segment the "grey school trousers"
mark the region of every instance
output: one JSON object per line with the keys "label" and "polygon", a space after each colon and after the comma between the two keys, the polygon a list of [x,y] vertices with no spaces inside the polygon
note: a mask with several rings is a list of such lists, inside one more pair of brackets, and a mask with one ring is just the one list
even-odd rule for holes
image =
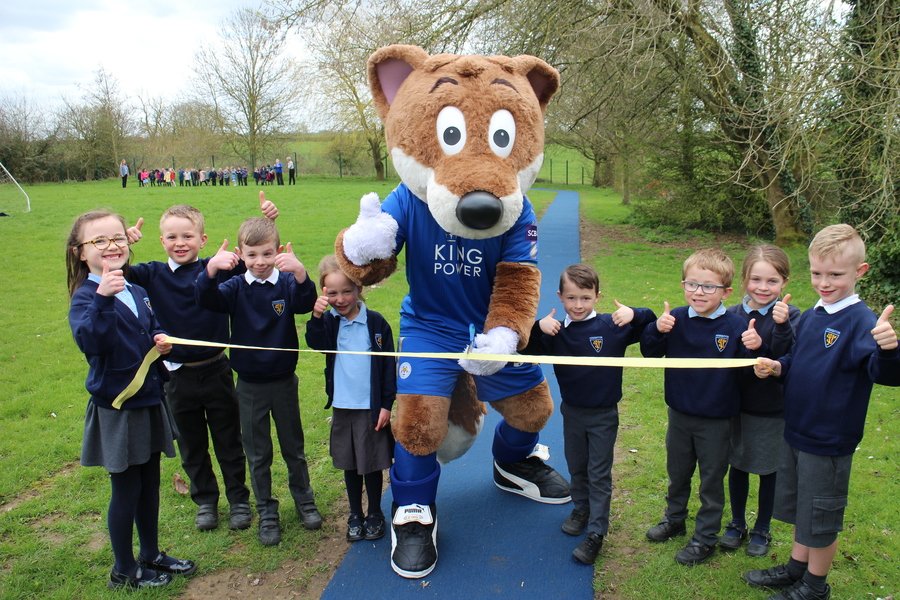
{"label": "grey school trousers", "polygon": [[250,469],[252,485],[260,519],[278,518],[278,500],[272,496],[271,466],[273,459],[273,448],[270,417],[274,422],[282,456],[287,466],[289,489],[297,507],[315,505],[304,449],[304,437],[299,409],[298,380],[295,374],[285,378],[263,383],[251,383],[238,378],[236,387],[244,448]]}
{"label": "grey school trousers", "polygon": [[724,481],[728,466],[731,427],[729,418],[705,418],[688,415],[668,408],[668,427],[666,436],[667,468],[669,480],[666,515],[670,521],[684,521],[688,515],[687,507],[691,492],[691,478],[698,465],[700,474],[700,507],[696,516],[694,540],[707,545],[716,545],[720,531],[725,498]]}

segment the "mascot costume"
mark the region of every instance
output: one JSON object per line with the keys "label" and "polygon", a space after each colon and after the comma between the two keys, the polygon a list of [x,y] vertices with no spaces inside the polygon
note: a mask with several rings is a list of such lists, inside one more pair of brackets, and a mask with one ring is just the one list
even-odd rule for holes
{"label": "mascot costume", "polygon": [[398,391],[393,429],[397,444],[390,476],[394,502],[391,521],[393,570],[405,578],[428,576],[437,562],[437,488],[441,464],[459,456],[471,446],[483,422],[485,401],[504,417],[493,433],[494,481],[499,488],[545,503],[561,504],[570,501],[568,482],[544,462],[548,454],[537,438],[554,409],[547,384],[538,365],[479,360],[478,354],[512,354],[527,344],[539,300],[540,274],[536,266],[538,236],[535,212],[524,194],[534,182],[543,160],[543,113],[559,85],[559,73],[542,60],[532,57],[429,55],[418,46],[394,45],[377,50],[368,60],[368,76],[375,105],[385,125],[387,146],[402,183],[380,204],[374,192],[361,198],[359,219],[336,237],[336,253],[346,275],[365,286],[379,282],[396,270],[397,253],[406,245],[406,272],[409,288],[400,312],[401,351],[469,353],[464,360],[401,357],[398,367]]}

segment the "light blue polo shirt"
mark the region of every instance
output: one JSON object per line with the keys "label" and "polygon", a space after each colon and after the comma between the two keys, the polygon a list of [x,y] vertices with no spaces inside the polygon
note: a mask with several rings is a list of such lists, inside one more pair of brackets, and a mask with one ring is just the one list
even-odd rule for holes
{"label": "light blue polo shirt", "polygon": [[[124,304],[128,307],[135,316],[138,317],[138,313],[136,303],[131,291],[131,285],[127,280],[125,289],[115,294],[115,298],[119,299]],[[98,284],[101,282],[101,277],[93,273],[88,273],[88,279]]]}
{"label": "light blue polo shirt", "polygon": [[[334,375],[333,407],[345,409],[370,409],[371,357],[367,355],[353,355],[337,354],[335,358]],[[365,303],[359,302],[359,311],[354,319],[348,320],[332,308],[331,313],[340,320],[337,339],[337,350],[370,351],[371,347],[367,324],[367,312]]]}

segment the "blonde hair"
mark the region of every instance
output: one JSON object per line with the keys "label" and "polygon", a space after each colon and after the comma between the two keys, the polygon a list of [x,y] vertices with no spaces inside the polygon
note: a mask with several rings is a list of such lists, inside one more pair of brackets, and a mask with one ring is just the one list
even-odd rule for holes
{"label": "blonde hair", "polygon": [[743,262],[741,274],[742,278],[742,284],[745,290],[753,266],[758,262],[765,262],[771,265],[786,282],[789,278],[790,272],[790,261],[788,256],[782,249],[777,246],[769,244],[763,244],[752,247],[748,252]]}
{"label": "blonde hair", "polygon": [[189,205],[182,204],[180,205],[175,205],[165,210],[160,219],[160,228],[162,228],[164,221],[170,217],[183,218],[189,220],[201,234],[205,233],[205,220],[202,212],[198,209]]}
{"label": "blonde hair", "polygon": [[809,255],[821,258],[826,258],[843,255],[857,263],[865,263],[865,244],[856,230],[848,224],[835,224],[824,228],[816,234],[809,246],[808,251]]}
{"label": "blonde hair", "polygon": [[247,246],[259,246],[267,243],[274,242],[276,249],[280,246],[280,237],[277,228],[272,220],[264,217],[254,217],[245,220],[241,225],[238,232],[238,246],[242,247]]}
{"label": "blonde hair", "polygon": [[326,276],[336,273],[340,273],[346,277],[348,281],[358,289],[360,299],[365,301],[362,292],[362,286],[345,274],[340,267],[335,255],[331,254],[326,256],[321,259],[318,265],[319,279],[319,284],[320,288],[325,288],[325,280]]}
{"label": "blonde hair", "polygon": [[[68,291],[71,298],[87,277],[90,272],[89,268],[85,262],[81,260],[78,250],[84,242],[80,239],[84,225],[92,221],[110,217],[116,218],[122,225],[123,233],[128,229],[123,216],[108,210],[102,209],[87,212],[77,217],[73,224],[67,239],[66,256],[65,255]],[[130,252],[128,260],[123,268],[127,271],[127,266],[131,256]]]}
{"label": "blonde hair", "polygon": [[718,275],[721,279],[721,283],[726,287],[731,287],[734,275],[734,264],[730,257],[720,249],[712,248],[707,248],[696,251],[687,258],[683,264],[682,273],[682,279],[684,279],[687,271],[691,268],[696,268],[710,271]]}

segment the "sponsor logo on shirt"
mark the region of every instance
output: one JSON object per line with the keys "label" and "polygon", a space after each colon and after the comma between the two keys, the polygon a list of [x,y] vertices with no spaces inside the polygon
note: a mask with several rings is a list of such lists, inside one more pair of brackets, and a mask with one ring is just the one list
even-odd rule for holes
{"label": "sponsor logo on shirt", "polygon": [[603,336],[590,336],[589,341],[591,346],[595,351],[596,353],[600,353],[603,345]]}
{"label": "sponsor logo on shirt", "polygon": [[286,302],[282,299],[272,301],[272,307],[276,315],[280,316],[284,313]]}
{"label": "sponsor logo on shirt", "polygon": [[716,347],[720,353],[724,351],[728,344],[729,340],[729,335],[717,334],[715,337],[715,341]]}
{"label": "sponsor logo on shirt", "polygon": [[475,248],[466,248],[459,238],[448,234],[446,243],[435,243],[433,256],[434,262],[433,273],[451,276],[481,277],[483,273],[483,267],[484,257],[481,249]]}
{"label": "sponsor logo on shirt", "polygon": [[829,348],[833,346],[837,341],[841,334],[841,332],[831,328],[826,328],[823,336],[825,348]]}

